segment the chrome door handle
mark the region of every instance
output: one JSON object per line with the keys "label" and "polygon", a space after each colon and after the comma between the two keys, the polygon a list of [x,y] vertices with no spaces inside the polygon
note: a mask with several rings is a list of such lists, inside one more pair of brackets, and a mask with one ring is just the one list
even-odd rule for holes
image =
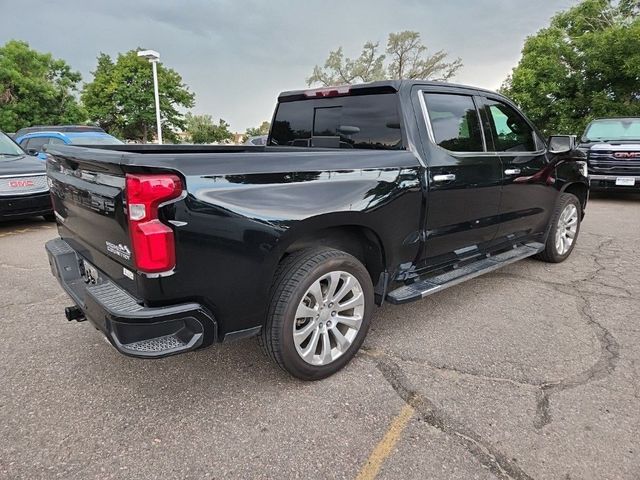
{"label": "chrome door handle", "polygon": [[516,168],[514,169],[507,169],[503,172],[507,175],[517,175],[521,173],[521,170]]}
{"label": "chrome door handle", "polygon": [[436,182],[454,181],[456,179],[456,175],[454,174],[442,174],[440,175],[434,175],[433,177],[433,181]]}

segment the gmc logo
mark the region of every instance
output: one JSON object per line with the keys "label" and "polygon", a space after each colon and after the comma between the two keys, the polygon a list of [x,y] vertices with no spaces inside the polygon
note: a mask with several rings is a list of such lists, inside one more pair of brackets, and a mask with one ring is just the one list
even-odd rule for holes
{"label": "gmc logo", "polygon": [[640,158],[640,152],[615,152],[614,155],[615,158],[627,159],[634,158]]}
{"label": "gmc logo", "polygon": [[33,187],[35,183],[31,180],[11,180],[8,185],[12,188],[18,188]]}

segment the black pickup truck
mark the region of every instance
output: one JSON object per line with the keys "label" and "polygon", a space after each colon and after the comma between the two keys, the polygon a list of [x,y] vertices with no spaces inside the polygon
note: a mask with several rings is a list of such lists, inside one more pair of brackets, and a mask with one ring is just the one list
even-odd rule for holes
{"label": "black pickup truck", "polygon": [[606,118],[593,120],[586,128],[578,147],[587,154],[589,175],[592,190],[600,190],[640,192],[640,117],[625,117],[623,118]]}
{"label": "black pickup truck", "polygon": [[343,367],[363,343],[375,304],[410,302],[531,255],[549,262],[563,262],[574,248],[588,196],[585,156],[573,147],[574,137],[551,137],[548,143],[509,100],[493,92],[449,84],[409,81],[387,81],[360,85],[281,93],[266,146],[125,145],[96,148],[49,146],[48,172],[60,237],[46,244],[53,273],[74,302],[65,310],[68,320],[90,320],[121,353],[138,357],[160,357],[244,337],[257,336],[268,355],[287,371],[302,379],[322,379]]}

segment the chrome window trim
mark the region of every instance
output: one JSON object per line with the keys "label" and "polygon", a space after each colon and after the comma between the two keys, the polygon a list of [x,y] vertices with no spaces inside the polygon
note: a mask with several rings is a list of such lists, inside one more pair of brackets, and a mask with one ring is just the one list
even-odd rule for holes
{"label": "chrome window trim", "polygon": [[[515,152],[503,151],[488,151],[482,120],[480,113],[479,106],[476,102],[474,97],[478,96],[483,97],[477,94],[480,92],[472,93],[447,93],[447,92],[418,89],[418,98],[421,109],[424,122],[428,133],[429,141],[436,147],[452,155],[462,157],[497,157],[513,155],[517,156],[524,155],[541,155],[545,153],[546,149],[534,151],[519,151]],[[424,96],[425,93],[436,94],[468,96],[472,100],[476,109],[476,113],[479,117],[481,133],[483,140],[484,151],[471,152],[465,151],[458,152],[449,150],[437,144]],[[531,130],[535,133],[534,129]]]}

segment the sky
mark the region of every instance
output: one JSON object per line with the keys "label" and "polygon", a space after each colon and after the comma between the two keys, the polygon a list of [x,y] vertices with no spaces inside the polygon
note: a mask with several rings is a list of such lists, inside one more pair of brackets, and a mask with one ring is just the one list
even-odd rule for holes
{"label": "sky", "polygon": [[366,41],[378,41],[384,47],[388,33],[409,30],[417,31],[432,53],[443,48],[452,58],[461,57],[464,66],[453,81],[496,90],[518,62],[525,38],[546,26],[553,14],[577,4],[577,0],[339,0],[326,0],[319,2],[284,0],[189,0],[179,1],[157,0],[65,0],[47,1],[25,0],[0,0],[0,45],[11,39],[25,40],[34,48],[64,59],[89,82],[100,51],[112,55],[139,47],[159,51],[163,64],[176,70],[197,97],[193,112],[224,119],[231,124],[232,130],[241,132],[270,118],[279,92],[307,87],[305,81],[316,64],[323,64],[330,50],[343,46],[346,56],[357,57]]}

